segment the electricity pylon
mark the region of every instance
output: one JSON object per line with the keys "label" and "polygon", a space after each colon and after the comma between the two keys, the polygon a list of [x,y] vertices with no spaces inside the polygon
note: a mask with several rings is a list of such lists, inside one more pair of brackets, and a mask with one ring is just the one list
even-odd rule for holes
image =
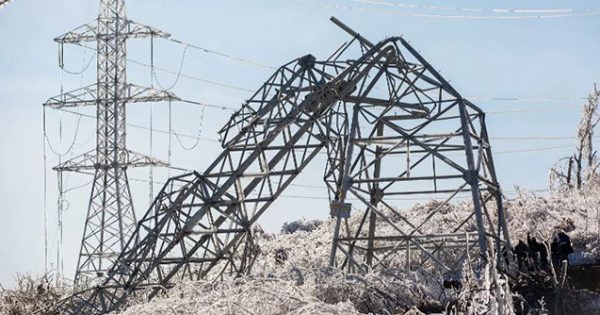
{"label": "electricity pylon", "polygon": [[[324,148],[328,156],[324,179],[335,197],[331,202],[330,213],[337,221],[333,237],[330,265],[360,273],[384,266],[398,266],[406,260],[407,272],[415,264],[427,264],[428,269],[444,272],[451,271],[473,251],[485,260],[500,256],[500,247],[510,247],[499,186],[497,182],[482,111],[463,97],[402,37],[391,37],[374,44],[333,18],[336,24],[352,35],[353,39],[345,43],[324,61],[309,55],[294,60],[279,68],[263,85],[230,119],[220,131],[223,151],[205,170],[177,176],[168,180],[136,227],[135,235],[101,284],[64,300],[55,309],[67,314],[97,315],[118,311],[132,294],[144,292],[149,299],[180,282],[201,279],[211,279],[248,274],[259,250],[253,242],[252,227]],[[386,206],[394,196],[448,194],[448,200],[426,213],[402,213],[393,207]],[[443,208],[461,192],[469,192],[472,201],[466,212]],[[351,216],[352,199],[367,209],[363,214]],[[435,219],[447,212],[458,220],[441,225]],[[350,228],[352,219],[359,226]],[[487,244],[495,244],[495,253]]]}
{"label": "electricity pylon", "polygon": [[154,102],[177,99],[175,95],[167,91],[127,83],[127,55],[126,44],[129,38],[159,37],[168,38],[169,34],[127,19],[124,0],[101,0],[98,19],[54,39],[60,46],[62,64],[62,45],[67,44],[75,44],[83,46],[90,42],[97,42],[97,83],[51,98],[43,105],[57,109],[84,106],[97,106],[96,149],[52,168],[57,171],[94,172],[94,177],[75,278],[75,284],[103,277],[123,250],[128,239],[132,236],[136,221],[127,174],[127,168],[165,164],[151,157],[128,150],[126,144],[126,107],[127,103],[146,102]]}

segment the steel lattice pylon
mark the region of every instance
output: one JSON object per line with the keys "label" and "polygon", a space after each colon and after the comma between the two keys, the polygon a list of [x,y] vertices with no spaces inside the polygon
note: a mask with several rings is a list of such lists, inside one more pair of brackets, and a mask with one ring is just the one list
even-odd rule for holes
{"label": "steel lattice pylon", "polygon": [[126,144],[126,107],[127,103],[160,101],[176,99],[174,95],[166,91],[143,87],[127,83],[127,58],[126,43],[129,38],[154,37],[169,37],[167,33],[127,20],[124,0],[101,0],[98,18],[93,22],[78,28],[55,39],[60,46],[62,64],[62,45],[67,44],[83,45],[87,42],[97,42],[97,83],[50,99],[43,105],[58,109],[81,106],[96,106],[96,149],[55,167],[55,171],[95,172],[75,279],[76,283],[102,277],[115,262],[133,233],[136,221],[127,174],[127,168],[154,165],[166,165],[156,159],[128,150]]}
{"label": "steel lattice pylon", "polygon": [[[476,246],[483,257],[494,256],[488,250],[488,242],[494,239],[495,253],[505,246],[510,247],[500,188],[496,176],[483,111],[460,95],[424,58],[401,37],[391,41],[379,60],[375,60],[352,96],[346,98],[344,103],[334,108],[328,126],[344,136],[330,141],[325,181],[334,199],[331,204],[331,214],[336,220],[329,264],[355,272],[364,272],[378,266],[404,266],[409,272],[413,264],[418,263],[421,267],[429,263],[443,273],[459,273],[466,255],[464,249]],[[436,204],[427,214],[402,213],[391,202],[407,196],[442,194],[445,200]],[[471,210],[460,214],[455,211],[455,222],[437,225],[436,219],[461,192],[470,194]],[[334,19],[336,23],[359,41],[363,49],[374,49],[372,43]],[[348,223],[351,211],[361,206],[365,209],[353,224]],[[505,261],[498,259],[499,267]],[[349,49],[349,44],[341,49]],[[353,203],[347,202],[350,197]]]}
{"label": "steel lattice pylon", "polygon": [[[338,223],[333,237],[331,264],[354,271],[363,272],[385,260],[388,253],[409,252],[413,248],[419,250],[438,267],[449,269],[445,261],[435,257],[438,251],[452,251],[456,244],[470,248],[469,236],[473,235],[482,257],[494,256],[494,252],[488,250],[488,241],[495,240],[497,248],[507,241],[499,189],[495,176],[482,111],[462,97],[418,55],[403,38],[393,37],[374,45],[334,19],[335,23],[350,33],[354,39],[338,48],[327,60],[319,61],[309,54],[281,67],[231,118],[221,131],[223,151],[206,170],[176,177],[169,180],[138,224],[134,235],[102,284],[65,301],[57,308],[70,314],[102,314],[117,310],[133,292],[148,288],[149,298],[185,279],[217,278],[225,274],[242,275],[248,272],[257,253],[252,240],[252,226],[323,148],[327,149],[328,161],[324,178],[334,197],[331,203],[331,213]],[[472,194],[473,206],[465,222],[475,221],[473,230],[465,229],[466,224],[459,224],[449,233],[427,233],[424,228],[429,222],[407,224],[413,230],[407,230],[398,221],[408,221],[401,213],[379,210],[390,196],[414,192],[400,185],[409,181],[433,183],[432,191],[451,194],[448,200],[467,188]],[[361,225],[353,230],[341,223],[349,218],[348,193],[367,206]],[[417,167],[431,155],[447,167],[432,167],[430,176],[421,174]],[[485,221],[486,212],[483,206],[488,199],[496,200],[498,222]],[[395,235],[378,235],[376,228],[378,219],[394,227]],[[403,163],[389,162],[391,156],[406,157],[408,153],[416,159]],[[447,152],[459,152],[460,158],[446,158]],[[369,229],[362,228],[367,217]],[[418,193],[432,193],[421,188]]]}

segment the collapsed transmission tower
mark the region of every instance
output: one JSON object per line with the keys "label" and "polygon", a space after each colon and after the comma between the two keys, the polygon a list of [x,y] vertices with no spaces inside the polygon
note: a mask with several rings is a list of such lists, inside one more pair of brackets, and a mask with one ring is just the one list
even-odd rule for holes
{"label": "collapsed transmission tower", "polygon": [[[137,226],[124,251],[109,271],[103,284],[73,296],[56,307],[70,314],[103,314],[117,310],[134,292],[146,292],[150,298],[181,281],[246,274],[254,261],[257,250],[252,241],[252,227],[321,150],[326,149],[328,158],[324,178],[334,197],[329,208],[336,221],[331,254],[331,265],[360,273],[397,260],[397,253],[406,253],[409,261],[419,255],[444,271],[455,268],[441,254],[462,257],[465,251],[476,250],[484,260],[495,256],[488,243],[501,247],[508,243],[499,187],[496,180],[482,111],[459,94],[403,38],[393,37],[374,44],[333,18],[336,24],[354,37],[322,62],[309,54],[280,67],[247,102],[235,113],[221,130],[223,151],[205,171],[173,177],[167,182]],[[392,197],[415,194],[449,193],[448,200],[426,214],[421,222],[412,222],[409,215],[387,206]],[[433,220],[450,200],[461,192],[470,192],[471,202],[468,213],[446,232],[431,227]],[[363,215],[351,216],[350,194],[367,208]],[[361,226],[352,230],[347,222],[356,218]],[[386,230],[378,221],[393,227]],[[493,208],[488,201],[495,201]]]}
{"label": "collapsed transmission tower", "polygon": [[61,68],[63,44],[75,44],[83,46],[89,42],[96,42],[97,62],[97,83],[92,85],[51,98],[43,105],[51,108],[60,109],[82,106],[96,106],[96,149],[56,166],[54,170],[61,172],[67,171],[87,173],[94,171],[94,176],[75,279],[76,283],[103,277],[124,249],[127,241],[132,237],[136,222],[126,168],[165,164],[156,159],[128,150],[126,144],[126,107],[128,103],[145,102],[155,102],[176,99],[174,95],[169,92],[127,83],[126,71],[127,61],[126,43],[129,38],[156,37],[169,37],[169,34],[127,19],[124,0],[101,0],[98,18],[94,21],[56,38],[55,41],[59,44]]}

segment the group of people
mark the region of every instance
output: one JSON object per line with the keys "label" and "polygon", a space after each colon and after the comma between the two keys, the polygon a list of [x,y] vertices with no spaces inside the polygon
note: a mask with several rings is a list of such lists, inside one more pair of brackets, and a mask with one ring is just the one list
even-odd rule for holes
{"label": "group of people", "polygon": [[535,237],[531,237],[528,232],[527,239],[527,243],[521,240],[517,244],[514,249],[514,253],[517,259],[519,270],[524,271],[547,270],[549,269],[549,257],[552,261],[552,265],[557,269],[562,263],[562,261],[568,260],[568,257],[573,251],[570,238],[565,232],[559,232],[553,240],[550,246],[550,258],[548,255],[548,249],[545,244],[537,241]]}

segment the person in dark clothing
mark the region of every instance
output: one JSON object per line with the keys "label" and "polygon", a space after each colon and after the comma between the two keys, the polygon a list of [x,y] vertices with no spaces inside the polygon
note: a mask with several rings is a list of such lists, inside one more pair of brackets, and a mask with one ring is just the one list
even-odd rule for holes
{"label": "person in dark clothing", "polygon": [[527,245],[521,240],[520,239],[518,243],[515,247],[514,251],[517,257],[518,266],[519,270],[525,270],[528,268],[527,259],[528,252],[529,250]]}
{"label": "person in dark clothing", "polygon": [[554,239],[552,245],[552,257],[555,268],[559,268],[563,261],[568,259],[569,254],[573,253],[573,249],[571,243],[570,237],[564,232],[560,232]]}
{"label": "person in dark clothing", "polygon": [[557,268],[560,262],[558,250],[558,237],[555,237],[552,242],[551,245],[551,256],[552,262],[554,267]]}
{"label": "person in dark clothing", "polygon": [[540,261],[540,266],[542,270],[546,270],[549,268],[548,253],[548,252],[545,245],[542,243],[538,243],[538,246],[536,250],[538,254]]}
{"label": "person in dark clothing", "polygon": [[535,270],[539,269],[539,249],[540,243],[538,243],[535,237],[530,237],[530,235],[528,232],[527,236],[528,250],[529,258],[531,262],[530,268],[531,270]]}

